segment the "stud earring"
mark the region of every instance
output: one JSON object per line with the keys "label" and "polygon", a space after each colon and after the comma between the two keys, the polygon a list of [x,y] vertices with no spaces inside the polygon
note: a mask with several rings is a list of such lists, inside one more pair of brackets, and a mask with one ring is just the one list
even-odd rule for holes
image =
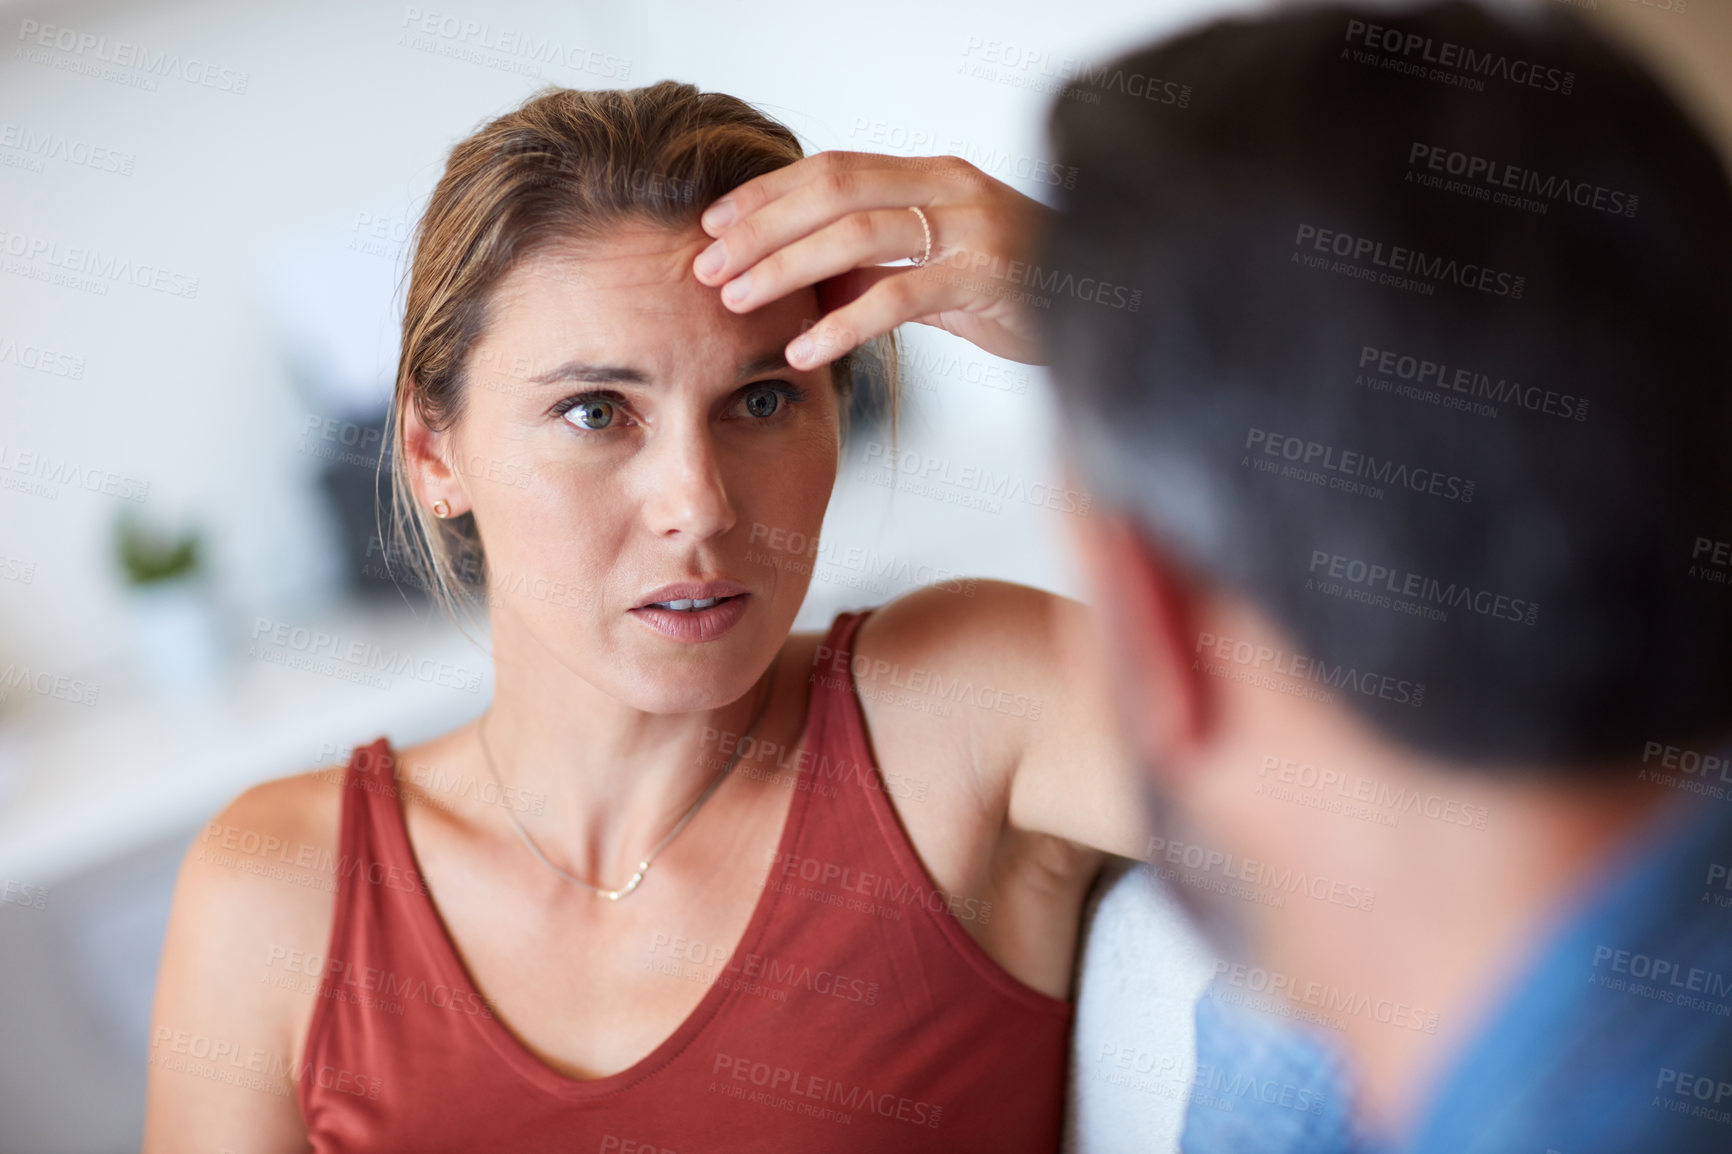
{"label": "stud earring", "polygon": [[450,504],[442,498],[435,501],[432,506],[432,511],[436,517],[443,519],[448,518],[451,513]]}

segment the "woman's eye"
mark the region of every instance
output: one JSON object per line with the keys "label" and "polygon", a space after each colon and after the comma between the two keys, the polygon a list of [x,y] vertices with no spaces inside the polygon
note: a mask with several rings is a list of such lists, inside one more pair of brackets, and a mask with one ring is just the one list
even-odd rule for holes
{"label": "woman's eye", "polygon": [[744,398],[746,411],[754,418],[766,418],[776,414],[782,403],[782,397],[776,390],[766,387],[751,390]]}
{"label": "woman's eye", "polygon": [[579,428],[594,430],[603,429],[611,425],[615,417],[615,407],[612,402],[597,398],[580,399],[565,412],[565,419]]}

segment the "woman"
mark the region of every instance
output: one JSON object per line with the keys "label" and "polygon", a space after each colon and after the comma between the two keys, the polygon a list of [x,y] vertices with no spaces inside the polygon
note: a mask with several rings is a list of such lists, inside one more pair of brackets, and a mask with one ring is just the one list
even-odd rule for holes
{"label": "woman", "polygon": [[265,783],[232,802],[189,853],[177,890],[154,1013],[146,1150],[1053,1150],[1059,1135],[1072,962],[1082,902],[1107,850],[1140,852],[1137,805],[1111,738],[1107,703],[1067,641],[1082,607],[1031,588],[981,581],[972,596],[926,588],[816,634],[791,634],[811,565],[785,543],[816,539],[835,479],[848,390],[874,339],[910,319],[938,325],[1005,356],[1032,358],[1025,321],[979,270],[1017,258],[1038,206],[962,162],[802,153],[791,133],[738,100],[669,83],[629,92],[546,91],[457,145],[420,226],[409,287],[394,411],[397,490],[439,590],[486,598],[496,689],[484,718],[417,747],[357,749],[348,767]]}

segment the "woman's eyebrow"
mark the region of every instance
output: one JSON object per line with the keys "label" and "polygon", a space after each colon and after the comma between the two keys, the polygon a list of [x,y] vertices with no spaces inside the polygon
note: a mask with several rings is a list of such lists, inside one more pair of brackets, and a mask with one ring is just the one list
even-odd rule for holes
{"label": "woman's eyebrow", "polygon": [[641,384],[648,383],[649,377],[640,370],[624,366],[596,365],[578,361],[571,361],[547,372],[531,378],[531,383],[544,384],[560,382],[607,383],[626,383]]}
{"label": "woman's eyebrow", "polygon": [[787,362],[783,349],[779,348],[755,358],[741,365],[738,374],[739,379],[768,373],[788,370],[792,367]]}
{"label": "woman's eyebrow", "polygon": [[[530,383],[545,384],[560,382],[648,384],[651,378],[641,370],[621,365],[601,365],[578,361],[571,361],[530,379]],[[737,375],[740,379],[791,369],[783,352],[780,348],[756,357],[740,366]]]}

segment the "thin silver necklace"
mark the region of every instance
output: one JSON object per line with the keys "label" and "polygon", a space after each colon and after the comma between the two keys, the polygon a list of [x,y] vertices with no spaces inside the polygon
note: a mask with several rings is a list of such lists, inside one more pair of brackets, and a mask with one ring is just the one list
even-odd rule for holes
{"label": "thin silver necklace", "polygon": [[[719,787],[742,755],[748,742],[767,710],[775,682],[776,670],[780,657],[779,653],[770,666],[768,684],[764,697],[747,729],[727,763],[666,836],[661,839],[640,863],[626,884],[619,889],[607,889],[572,874],[550,860],[539,848],[509,805],[503,807],[521,839],[537,858],[551,870],[570,881],[590,889],[601,896],[616,902],[636,890],[658,854],[671,842]],[[490,709],[478,725],[478,736],[487,767],[503,797],[505,790],[498,773],[486,738],[485,726],[492,713]]]}

